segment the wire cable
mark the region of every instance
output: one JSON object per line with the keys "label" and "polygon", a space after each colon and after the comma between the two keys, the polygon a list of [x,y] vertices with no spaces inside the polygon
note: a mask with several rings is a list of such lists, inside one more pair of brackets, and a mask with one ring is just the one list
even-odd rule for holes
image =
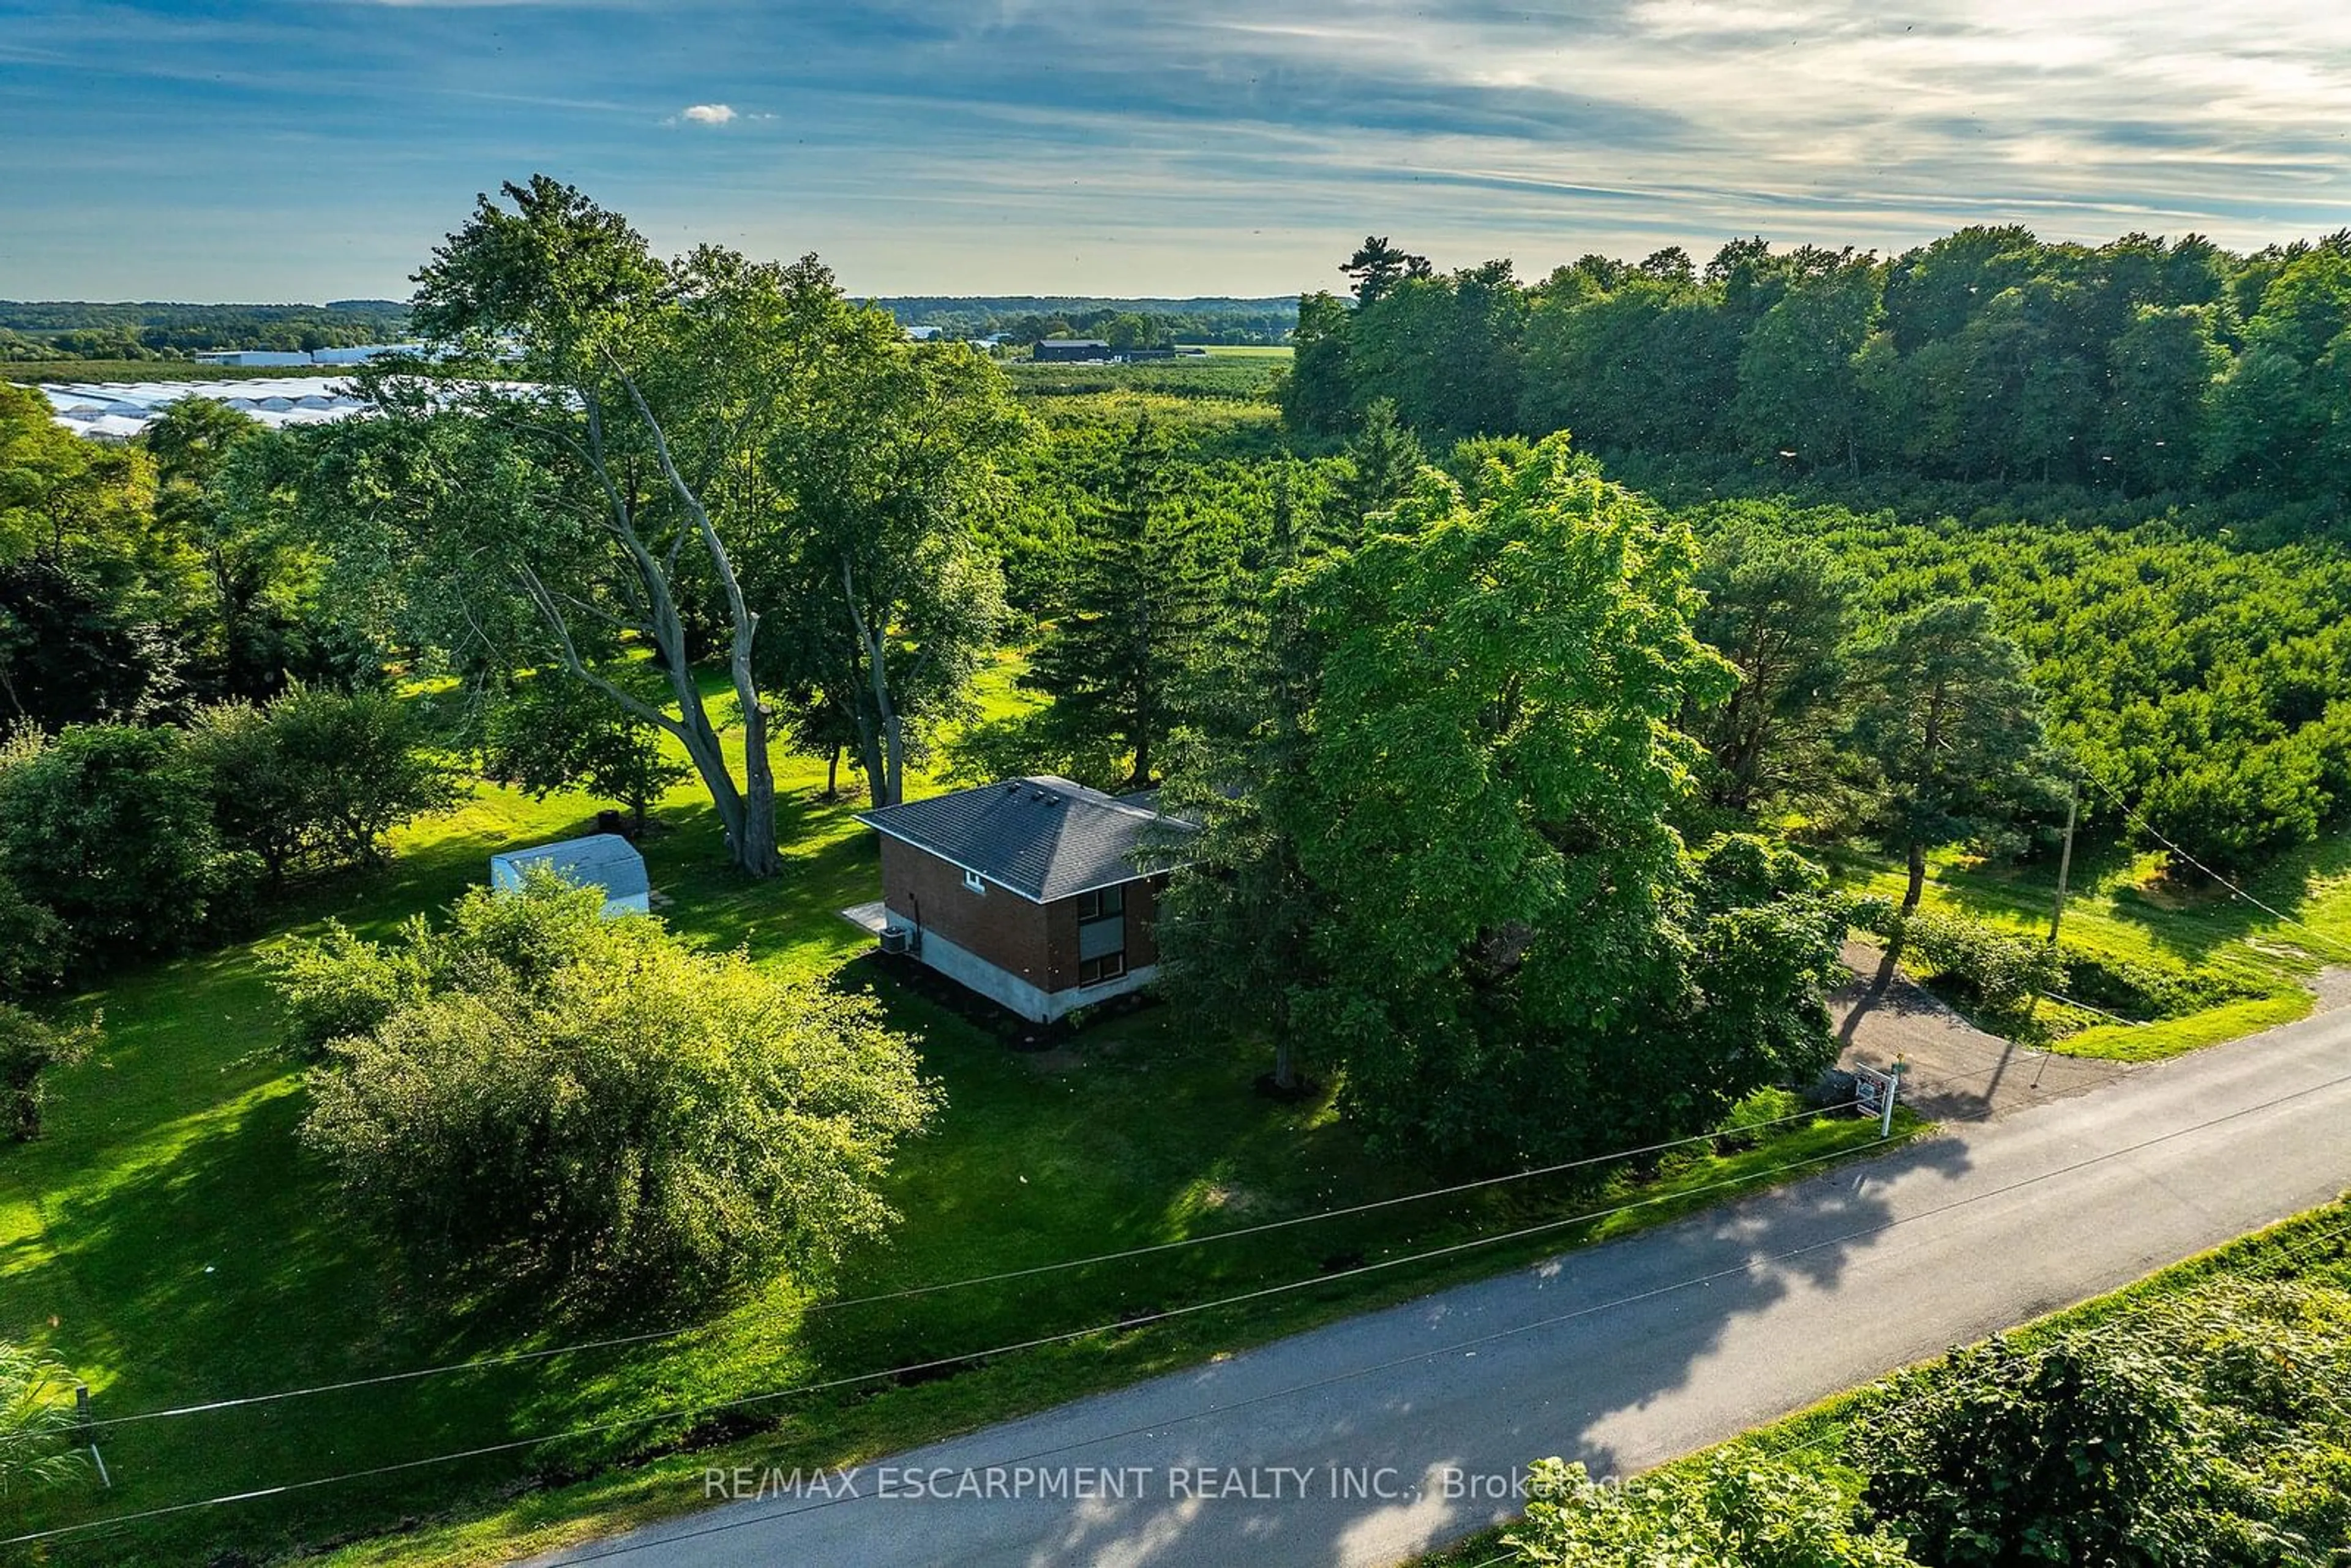
{"label": "wire cable", "polygon": [[[1170,1252],[1546,1176],[1711,1141],[1723,1134],[1719,1131],[1332,1209],[1105,1253],[808,1305],[803,1314],[835,1312]],[[210,1413],[452,1374],[475,1372],[565,1355],[674,1339],[709,1325],[695,1323],[609,1338],[371,1375],[250,1396],[228,1397],[99,1419],[87,1424],[92,1429]],[[1738,1131],[1756,1131],[1833,1114],[1857,1103],[1849,1101],[1750,1124]]]}
{"label": "wire cable", "polygon": [[1795,1169],[1862,1155],[1880,1146],[1883,1140],[1826,1152],[1737,1176],[1499,1233],[1294,1280],[1231,1295],[966,1353],[744,1396],[699,1406],[674,1407],[340,1474],[177,1504],[0,1540],[0,1545],[12,1545],[203,1508],[248,1500],[617,1431],[661,1421],[695,1419],[788,1397],[887,1380],[1109,1333],[1123,1333],[1177,1318],[1242,1304],[1535,1236],[1737,1186]]}
{"label": "wire cable", "polygon": [[[1150,1324],[1510,1240],[1708,1190],[1701,1186],[1497,1235],[1088,1328],[1035,1338],[1005,1346],[670,1411],[657,1412],[358,1470],[118,1515],[0,1540],[0,1545],[26,1544],[133,1521],[261,1499],[617,1430],[657,1420],[698,1417],[793,1396],[883,1379]],[[1602,1302],[1220,1406],[998,1461],[1008,1466],[1175,1426],[1447,1354],[1744,1273],[2000,1197],[2350,1083],[2350,1073],[1907,1215]],[[623,1543],[574,1561],[590,1562],[855,1500],[845,1497],[665,1537],[659,1542]],[[1808,1157],[1708,1186],[1722,1186],[1862,1154],[1872,1145]]]}
{"label": "wire cable", "polygon": [[[1835,1237],[1553,1316],[1497,1331],[1173,1417],[992,1461],[990,1468],[1019,1465],[1128,1437],[1139,1436],[1447,1355],[1750,1271],[1758,1266],[1782,1263],[1810,1253],[1963,1207],[2279,1105],[2351,1081],[2348,1074],[2272,1100],[1906,1216],[1895,1218]],[[646,1541],[612,1542],[597,1551],[565,1558],[566,1566],[603,1561],[857,1501],[870,1493],[832,1498],[747,1518],[732,1519]]]}

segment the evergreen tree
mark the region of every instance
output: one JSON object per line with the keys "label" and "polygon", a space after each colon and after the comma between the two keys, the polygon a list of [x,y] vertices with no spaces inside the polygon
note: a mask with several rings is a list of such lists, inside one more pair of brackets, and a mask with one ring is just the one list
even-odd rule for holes
{"label": "evergreen tree", "polygon": [[1708,789],[1716,805],[1746,811],[1767,800],[1817,797],[1830,787],[1844,671],[1843,646],[1853,615],[1854,586],[1827,552],[1815,545],[1734,529],[1713,540],[1697,579],[1708,601],[1695,622],[1699,637],[1730,661],[1740,673],[1740,685],[1722,706],[1698,716],[1693,731],[1704,741],[1717,764]]}
{"label": "evergreen tree", "polygon": [[1427,457],[1415,434],[1399,422],[1395,401],[1381,397],[1371,402],[1343,453],[1350,469],[1340,488],[1342,525],[1349,543],[1362,535],[1366,518],[1393,506],[1408,490]]}
{"label": "evergreen tree", "polygon": [[2023,653],[1993,624],[1991,605],[1980,598],[1934,601],[1893,620],[1855,651],[1854,737],[1856,751],[1876,771],[1878,827],[1891,845],[1904,852],[1909,874],[1901,912],[1915,910],[1922,894],[1928,848],[1987,837],[2053,792],[2038,699]]}
{"label": "evergreen tree", "polygon": [[1298,1031],[1293,1019],[1297,998],[1316,970],[1312,940],[1324,906],[1298,859],[1299,823],[1284,815],[1296,795],[1287,788],[1306,763],[1310,716],[1319,682],[1319,652],[1307,615],[1304,590],[1318,542],[1309,517],[1292,503],[1287,486],[1279,490],[1265,564],[1212,627],[1188,696],[1194,724],[1181,736],[1164,800],[1167,810],[1201,824],[1186,847],[1186,868],[1164,896],[1157,932],[1166,989],[1177,1004],[1221,1025],[1249,1019],[1269,1036],[1274,1051],[1273,1085],[1285,1092],[1297,1085]]}
{"label": "evergreen tree", "polygon": [[1339,270],[1355,279],[1355,298],[1360,306],[1374,304],[1405,280],[1429,277],[1431,269],[1427,257],[1406,253],[1392,246],[1384,236],[1367,236],[1364,242]]}
{"label": "evergreen tree", "polygon": [[1195,515],[1175,504],[1168,444],[1146,418],[1137,420],[1113,475],[1105,507],[1081,527],[1066,608],[1041,642],[1022,685],[1051,697],[1046,727],[1064,739],[1113,740],[1130,759],[1127,786],[1139,789],[1156,782],[1160,749],[1176,725],[1181,674],[1198,648],[1210,607],[1208,562]]}

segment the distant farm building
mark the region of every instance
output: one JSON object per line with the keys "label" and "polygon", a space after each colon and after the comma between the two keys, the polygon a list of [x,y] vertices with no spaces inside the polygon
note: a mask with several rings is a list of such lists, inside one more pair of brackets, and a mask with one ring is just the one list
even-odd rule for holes
{"label": "distant farm building", "polygon": [[289,367],[360,364],[387,353],[419,350],[420,343],[364,345],[303,351],[238,350],[198,351],[193,356],[196,362],[234,367]]}
{"label": "distant farm building", "polygon": [[575,886],[598,888],[606,895],[602,913],[607,916],[650,913],[650,879],[642,855],[626,839],[615,834],[597,834],[495,855],[490,862],[493,889],[503,894],[520,890],[532,869],[543,868]]}
{"label": "distant farm building", "polygon": [[1042,340],[1034,346],[1033,358],[1039,362],[1081,362],[1104,361],[1112,357],[1113,350],[1106,340],[1085,339],[1065,338]]}
{"label": "distant farm building", "polygon": [[1033,1022],[1050,1022],[1082,1006],[1139,989],[1156,977],[1158,956],[1154,930],[1158,895],[1195,825],[1159,812],[1155,793],[1116,798],[1054,776],[1036,776],[963,790],[860,813],[881,835],[882,900],[843,913],[878,936],[884,951],[903,953]]}

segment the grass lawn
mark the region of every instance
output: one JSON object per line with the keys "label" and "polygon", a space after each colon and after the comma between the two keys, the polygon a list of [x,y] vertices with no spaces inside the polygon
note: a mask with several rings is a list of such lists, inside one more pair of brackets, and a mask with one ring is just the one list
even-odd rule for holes
{"label": "grass lawn", "polygon": [[[2316,1004],[2312,987],[2328,966],[2351,965],[2351,838],[2338,837],[2295,852],[2240,886],[2300,925],[2283,923],[2220,887],[2185,888],[2158,876],[2159,856],[2118,846],[2103,846],[2077,854],[2062,929],[2065,947],[2117,965],[2150,966],[2187,977],[2222,995],[2215,1003],[2140,1021],[2116,1023],[2088,1011],[2043,1001],[2060,1054],[2150,1061],[2305,1017]],[[2045,936],[2054,892],[2054,865],[1989,866],[1947,852],[1931,861],[1925,906],[1963,913],[2035,937]],[[1834,854],[1831,860],[1844,886],[1899,899],[1904,874],[1891,861]]]}
{"label": "grass lawn", "polygon": [[[823,1302],[1132,1248],[1437,1186],[1411,1163],[1370,1157],[1325,1102],[1281,1106],[1253,1092],[1260,1052],[1180,1030],[1165,1009],[1144,1009],[1033,1055],[876,973],[864,936],[832,913],[873,894],[873,849],[849,804],[820,801],[822,762],[782,758],[784,874],[756,883],[724,867],[713,819],[688,788],[666,802],[646,852],[674,927],[777,968],[875,987],[949,1097],[935,1132],[906,1149],[891,1184],[905,1223],[818,1289],[780,1278],[666,1339],[100,1431],[111,1490],[91,1485],[0,1500],[0,1536],[598,1425],[607,1432],[126,1525],[37,1547],[36,1561],[120,1564],[251,1562],[334,1546],[351,1563],[462,1563],[695,1506],[705,1463],[841,1463],[977,1425],[1713,1203],[1783,1165],[1870,1145],[1876,1126],[1849,1121],[1797,1121],[1741,1154],[1700,1145],[1648,1171],[1599,1184],[1555,1178],[1027,1281],[826,1311]],[[401,833],[390,865],[287,900],[268,937],[125,975],[79,1004],[104,1008],[109,1040],[99,1059],[57,1076],[47,1138],[0,1151],[0,1336],[47,1346],[89,1381],[99,1419],[674,1325],[667,1316],[550,1322],[522,1301],[448,1301],[411,1279],[340,1218],[324,1175],[298,1148],[303,1085],[272,1050],[276,1026],[258,957],[271,940],[336,916],[373,936],[483,880],[491,852],[588,828],[594,802],[482,788],[455,810]],[[1138,1316],[1270,1284],[1312,1280],[1311,1288],[916,1377],[742,1405],[753,1396]],[[1633,1200],[1640,1208],[1449,1260],[1322,1283],[1322,1273]]]}

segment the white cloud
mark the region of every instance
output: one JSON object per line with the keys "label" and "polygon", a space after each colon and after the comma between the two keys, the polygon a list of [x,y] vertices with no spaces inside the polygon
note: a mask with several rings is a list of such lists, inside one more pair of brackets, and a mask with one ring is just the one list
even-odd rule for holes
{"label": "white cloud", "polygon": [[737,118],[737,111],[729,105],[723,103],[706,103],[689,106],[681,112],[680,118],[689,123],[715,126],[727,123]]}

